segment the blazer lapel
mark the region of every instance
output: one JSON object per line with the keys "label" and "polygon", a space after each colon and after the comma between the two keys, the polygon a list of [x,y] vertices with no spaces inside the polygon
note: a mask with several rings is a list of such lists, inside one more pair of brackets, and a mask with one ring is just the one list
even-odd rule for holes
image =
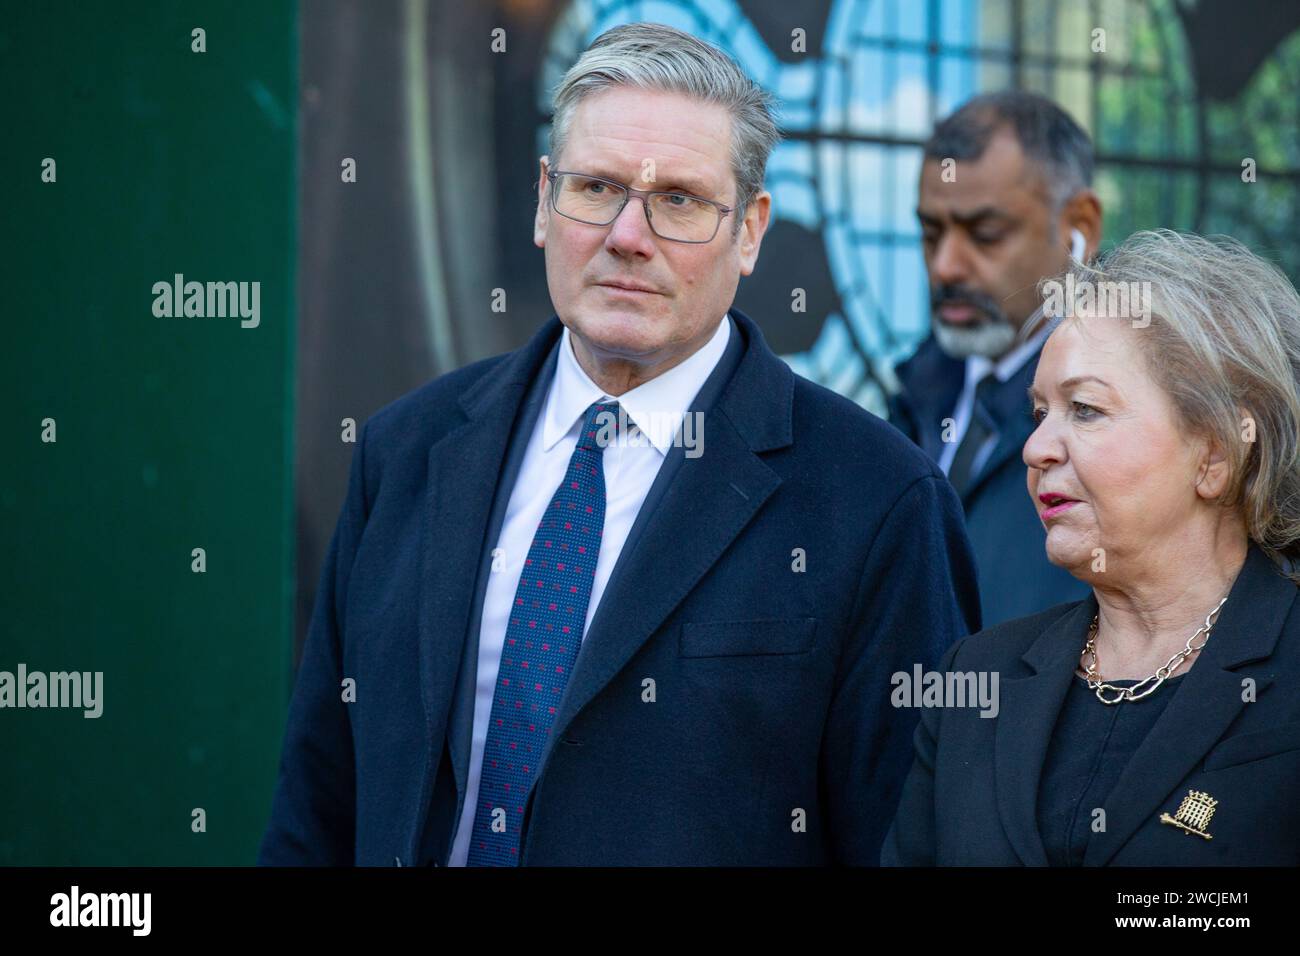
{"label": "blazer lapel", "polygon": [[[710,569],[780,484],[780,477],[755,454],[792,443],[793,376],[788,367],[769,351],[755,323],[736,310],[731,310],[747,341],[747,349],[730,383],[714,407],[704,411],[702,455],[682,462],[631,550],[622,552],[582,645],[535,779],[541,779],[551,749],[570,722],[619,672]],[[680,542],[688,534],[692,547],[683,550]]]}
{"label": "blazer lapel", "polygon": [[1092,594],[1055,621],[1034,643],[1021,658],[1034,672],[1031,676],[1001,681],[1000,706],[995,737],[995,785],[998,813],[1009,841],[1025,865],[1046,866],[1048,862],[1037,824],[1037,798],[1043,764],[1056,722],[1070,685],[1087,629],[1098,607]]}
{"label": "blazer lapel", "polygon": [[1106,865],[1141,825],[1151,818],[1174,790],[1221,737],[1244,706],[1241,677],[1231,669],[1251,661],[1267,659],[1272,653],[1297,592],[1296,585],[1281,575],[1273,561],[1253,543],[1206,645],[1180,682],[1181,686],[1120,776],[1107,802],[1106,831],[1094,834],[1085,853],[1085,866]]}

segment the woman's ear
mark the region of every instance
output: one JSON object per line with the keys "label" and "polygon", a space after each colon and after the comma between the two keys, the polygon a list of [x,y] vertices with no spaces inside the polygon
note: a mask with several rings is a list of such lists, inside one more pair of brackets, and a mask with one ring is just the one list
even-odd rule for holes
{"label": "woman's ear", "polygon": [[1222,497],[1230,485],[1232,474],[1232,461],[1222,443],[1216,436],[1202,440],[1202,449],[1195,488],[1199,497],[1205,500],[1214,501]]}

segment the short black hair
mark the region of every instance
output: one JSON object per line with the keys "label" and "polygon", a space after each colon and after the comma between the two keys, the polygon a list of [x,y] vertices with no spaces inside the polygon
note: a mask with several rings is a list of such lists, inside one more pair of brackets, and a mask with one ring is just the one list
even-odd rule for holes
{"label": "short black hair", "polygon": [[1021,90],[1008,90],[977,95],[939,123],[923,147],[926,159],[972,160],[981,157],[996,133],[1005,128],[1014,135],[1026,157],[1041,166],[1052,201],[1058,206],[1080,189],[1091,186],[1095,155],[1091,139],[1067,112],[1047,97]]}

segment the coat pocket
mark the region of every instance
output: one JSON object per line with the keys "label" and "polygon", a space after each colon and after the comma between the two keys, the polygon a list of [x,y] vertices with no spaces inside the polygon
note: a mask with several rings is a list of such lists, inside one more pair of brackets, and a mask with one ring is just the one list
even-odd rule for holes
{"label": "coat pocket", "polygon": [[713,622],[683,622],[680,640],[680,656],[690,658],[768,655],[785,655],[805,653],[813,647],[817,623],[816,618],[766,619]]}
{"label": "coat pocket", "polygon": [[1203,769],[1207,772],[1273,756],[1300,748],[1300,721],[1292,721],[1275,727],[1239,734],[1222,741],[1209,752],[1204,760]]}

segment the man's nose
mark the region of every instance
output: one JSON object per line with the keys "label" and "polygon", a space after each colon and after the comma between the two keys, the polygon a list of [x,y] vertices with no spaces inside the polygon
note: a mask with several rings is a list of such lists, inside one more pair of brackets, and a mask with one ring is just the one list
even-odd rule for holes
{"label": "man's nose", "polygon": [[621,255],[642,255],[648,257],[654,254],[656,237],[648,222],[643,197],[631,196],[626,204],[609,228],[605,245],[608,251]]}
{"label": "man's nose", "polygon": [[948,231],[938,241],[930,262],[933,284],[961,284],[969,278],[969,265],[964,245],[959,237]]}

